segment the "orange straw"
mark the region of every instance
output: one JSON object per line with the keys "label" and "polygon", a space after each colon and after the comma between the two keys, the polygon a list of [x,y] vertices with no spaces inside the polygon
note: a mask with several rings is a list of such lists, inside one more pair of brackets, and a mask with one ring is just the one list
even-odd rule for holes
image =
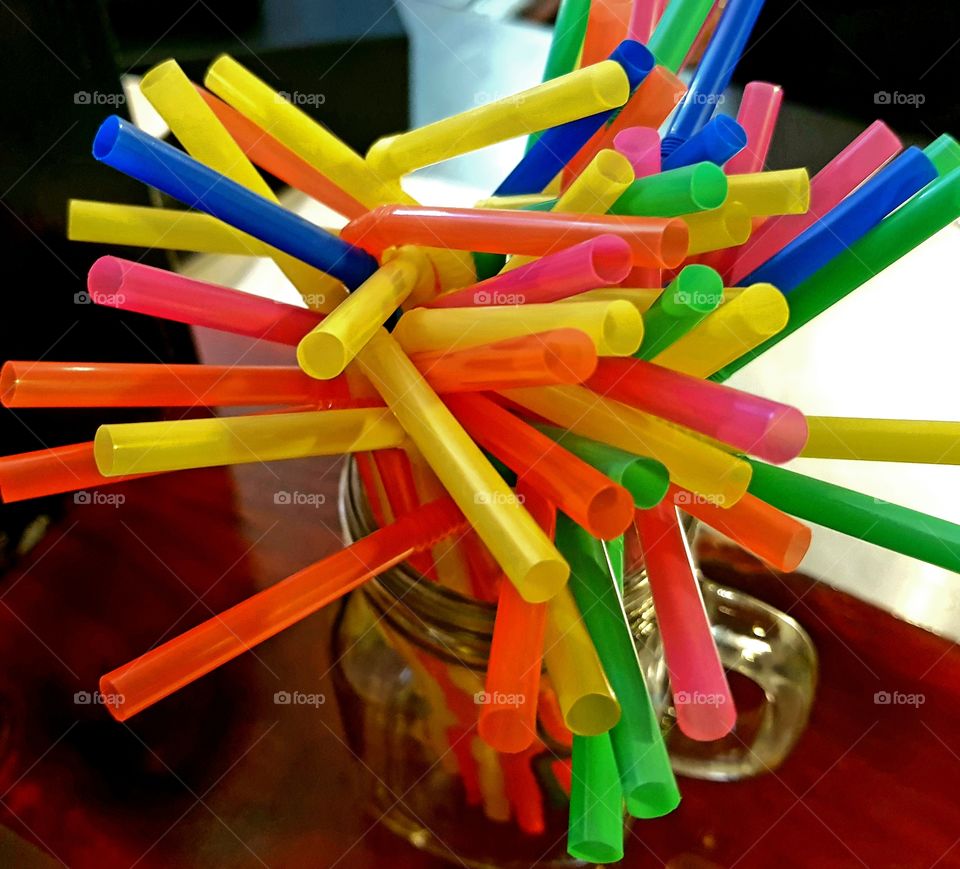
{"label": "orange straw", "polygon": [[632,12],[633,0],[603,0],[603,2],[592,2],[589,9],[588,20],[581,54],[580,67],[585,67],[607,59],[621,41],[626,38]]}
{"label": "orange straw", "polygon": [[309,566],[102,677],[100,681],[101,691],[115,702],[107,707],[116,720],[125,720],[344,595],[369,579],[465,527],[466,521],[448,497],[418,509],[338,552]]}
{"label": "orange straw", "polygon": [[724,509],[710,503],[702,497],[671,484],[667,498],[685,512],[698,519],[777,569],[786,572],[792,572],[799,566],[812,541],[812,529],[749,493],[729,508]]}

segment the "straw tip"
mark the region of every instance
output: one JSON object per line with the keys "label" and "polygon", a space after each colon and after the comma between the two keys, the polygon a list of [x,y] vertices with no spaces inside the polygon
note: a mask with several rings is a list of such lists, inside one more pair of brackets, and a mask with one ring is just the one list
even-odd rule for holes
{"label": "straw tip", "polygon": [[99,161],[105,160],[113,150],[119,138],[124,121],[118,115],[110,115],[101,124],[94,138],[92,149],[93,157]]}
{"label": "straw tip", "polygon": [[693,702],[675,702],[676,717],[679,728],[684,735],[693,740],[707,742],[721,739],[729,734],[736,724],[737,712],[731,697],[728,693],[717,695],[715,703]]}
{"label": "straw tip", "polygon": [[650,819],[660,817],[670,813],[680,804],[681,796],[674,780],[660,783],[650,782],[634,788],[624,796],[629,816],[640,819]]}
{"label": "straw tip", "polygon": [[514,577],[511,572],[507,572],[523,598],[529,603],[545,603],[558,594],[566,585],[569,578],[570,568],[564,559],[559,556],[555,558],[545,558],[532,564],[520,576]]}
{"label": "straw tip", "polygon": [[98,258],[88,270],[87,287],[92,298],[99,294],[114,294],[120,287],[123,281],[123,267],[119,259],[109,255]]}
{"label": "straw tip", "polygon": [[338,337],[326,331],[313,331],[303,337],[297,347],[297,361],[302,371],[312,378],[320,380],[330,380],[340,375],[348,365],[350,356],[344,342]]}

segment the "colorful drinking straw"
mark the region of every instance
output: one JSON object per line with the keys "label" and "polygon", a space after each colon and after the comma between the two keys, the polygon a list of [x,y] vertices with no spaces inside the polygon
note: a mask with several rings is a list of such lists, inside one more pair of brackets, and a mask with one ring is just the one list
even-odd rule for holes
{"label": "colorful drinking straw", "polygon": [[664,170],[674,169],[704,161],[708,161],[721,166],[745,148],[747,141],[746,131],[734,120],[724,115],[717,115],[699,130],[668,153],[664,154],[665,142],[661,149],[662,165]]}
{"label": "colorful drinking straw", "polygon": [[960,422],[917,420],[902,420],[815,416],[808,418],[810,436],[801,454],[805,457],[875,461],[950,464],[960,464]]}
{"label": "colorful drinking straw", "polygon": [[695,212],[713,209],[723,204],[727,197],[727,178],[722,169],[713,163],[703,162],[671,170],[664,171],[635,180],[612,206],[609,213],[656,217],[675,217]]}

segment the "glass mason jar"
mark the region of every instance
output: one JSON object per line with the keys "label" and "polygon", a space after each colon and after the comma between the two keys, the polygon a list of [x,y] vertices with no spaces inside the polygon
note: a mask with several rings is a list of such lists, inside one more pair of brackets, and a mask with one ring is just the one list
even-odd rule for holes
{"label": "glass mason jar", "polygon": [[[570,748],[558,721],[546,674],[538,714],[538,738],[528,751],[515,755],[498,754],[476,736],[477,694],[482,694],[496,607],[468,598],[424,579],[405,562],[368,582],[343,602],[333,637],[334,685],[348,743],[359,758],[368,810],[385,825],[421,849],[469,867],[569,867],[586,865],[566,854]],[[685,739],[676,727],[650,590],[642,565],[628,565],[624,579],[624,601],[645,676],[677,774],[728,781],[775,769],[789,753],[805,726],[812,701],[816,675],[816,655],[808,636],[793,619],[757,600],[700,578],[704,601],[738,706],[736,736],[710,744]],[[353,461],[342,470],[339,510],[345,543],[350,544],[375,528]]]}

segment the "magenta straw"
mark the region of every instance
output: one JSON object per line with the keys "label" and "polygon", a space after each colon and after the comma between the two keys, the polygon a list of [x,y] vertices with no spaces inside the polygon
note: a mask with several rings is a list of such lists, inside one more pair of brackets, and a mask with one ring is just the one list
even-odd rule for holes
{"label": "magenta straw", "polygon": [[667,0],[634,0],[628,27],[627,38],[647,44],[658,23],[667,4]]}
{"label": "magenta straw", "polygon": [[783,98],[783,89],[778,85],[765,82],[753,81],[746,85],[736,118],[747,133],[747,144],[745,148],[728,161],[724,168],[728,175],[759,172],[763,170],[776,125]]}
{"label": "magenta straw", "polygon": [[505,273],[473,285],[443,295],[429,303],[426,307],[441,308],[470,307],[543,303],[555,301],[589,290],[616,285],[626,277],[632,269],[632,253],[626,241],[613,235],[600,235],[581,243],[545,256]]}
{"label": "magenta straw", "polygon": [[810,182],[810,209],[804,214],[777,216],[766,221],[738,251],[736,259],[726,277],[726,283],[733,286],[768,260],[837,205],[862,183],[869,178],[902,150],[902,142],[881,120],[872,124],[822,169]]}
{"label": "magenta straw", "polygon": [[660,173],[661,169],[661,158],[660,154],[661,142],[658,131],[651,128],[637,126],[624,129],[615,135],[613,143],[615,150],[627,158],[633,169],[635,178],[641,178]]}
{"label": "magenta straw", "polygon": [[88,292],[93,303],[198,326],[202,326],[294,346],[323,319],[322,315],[309,310],[224,287],[188,278],[172,272],[111,256],[104,256],[93,263],[88,274]]}
{"label": "magenta straw", "polygon": [[604,358],[600,361],[594,374],[585,384],[594,391],[776,464],[787,462],[799,455],[809,437],[806,417],[797,408],[725,386],[680,373],[639,359]]}
{"label": "magenta straw", "polygon": [[711,631],[698,584],[673,502],[667,498],[652,509],[636,511],[636,526],[642,549],[667,666],[678,724],[682,732],[692,739],[706,741],[722,738],[732,730],[737,718],[736,709]]}

